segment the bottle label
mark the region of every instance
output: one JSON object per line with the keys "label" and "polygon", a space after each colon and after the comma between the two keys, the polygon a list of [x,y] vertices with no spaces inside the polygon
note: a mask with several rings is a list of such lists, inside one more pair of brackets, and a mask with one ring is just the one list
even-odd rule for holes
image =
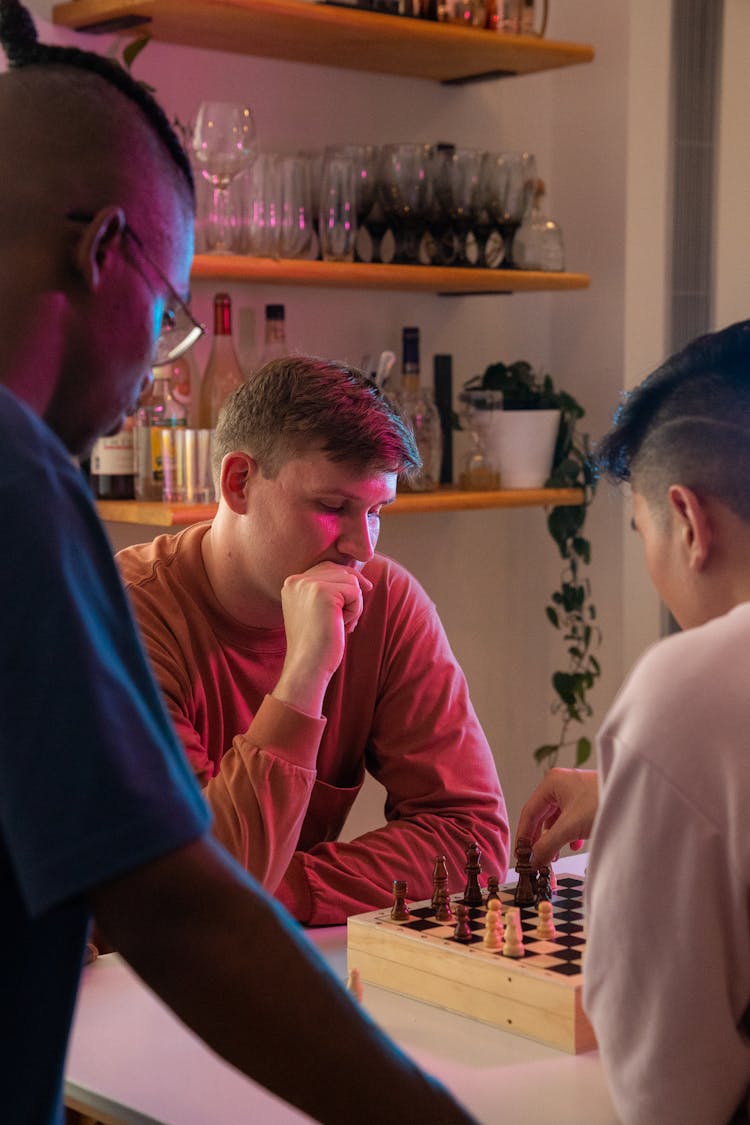
{"label": "bottle label", "polygon": [[91,456],[91,472],[92,476],[117,475],[132,475],[135,471],[133,433],[132,429],[126,429],[114,435],[98,439],[94,446]]}

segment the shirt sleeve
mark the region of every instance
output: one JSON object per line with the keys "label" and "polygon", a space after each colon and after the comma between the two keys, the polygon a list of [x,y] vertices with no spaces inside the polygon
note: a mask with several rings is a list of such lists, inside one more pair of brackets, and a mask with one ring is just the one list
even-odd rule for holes
{"label": "shirt sleeve", "polygon": [[0,659],[0,757],[3,780],[0,789],[0,820],[14,870],[29,911],[36,914],[192,840],[208,829],[209,817],[171,728],[142,650],[108,544],[80,474],[61,453],[50,465],[40,457],[20,481],[6,472],[0,484],[0,508],[6,528],[12,530],[12,550],[1,551],[0,580],[4,607]]}
{"label": "shirt sleeve", "polygon": [[[612,763],[605,778],[587,875],[588,936],[583,1001],[594,1028],[617,1114],[625,1125],[682,1125],[729,1120],[746,1091],[750,1069],[750,1045],[744,1025],[750,975],[746,884],[727,849],[725,832],[703,804],[671,774],[636,748],[627,730],[604,736],[599,753]],[[641,677],[619,700],[619,710],[626,714],[640,698],[642,721],[658,739],[660,716],[642,705],[648,686]],[[672,729],[688,764],[695,753],[720,757],[717,746],[690,746],[688,730]]]}
{"label": "shirt sleeve", "polygon": [[278,898],[300,919],[312,925],[339,924],[350,914],[382,907],[391,900],[393,879],[406,879],[411,900],[427,899],[432,893],[432,872],[436,854],[446,854],[451,891],[464,888],[467,845],[474,839],[481,847],[483,871],[506,878],[509,834],[505,805],[493,757],[470,701],[467,684],[451,650],[437,612],[418,583],[409,578],[406,591],[386,623],[387,645],[367,758],[367,769],[386,789],[385,825],[350,842],[332,841],[317,844],[305,852],[297,852],[277,891]]}

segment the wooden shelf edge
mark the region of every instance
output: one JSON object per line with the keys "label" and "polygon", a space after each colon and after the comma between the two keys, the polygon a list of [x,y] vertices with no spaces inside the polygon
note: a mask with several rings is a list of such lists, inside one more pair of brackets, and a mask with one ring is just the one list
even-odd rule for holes
{"label": "wooden shelf edge", "polygon": [[[399,492],[395,502],[384,509],[384,513],[390,515],[446,511],[473,510],[508,508],[569,506],[582,503],[583,493],[576,489],[499,490],[470,492],[454,488],[444,487],[432,492]],[[135,501],[97,501],[97,509],[101,519],[106,522],[134,524],[166,528],[184,526],[214,518],[217,504],[175,504]]]}
{"label": "wooden shelf edge", "polygon": [[337,5],[287,0],[68,0],[53,7],[53,22],[72,30],[105,33],[120,31],[147,32],[155,39],[175,44],[349,69],[413,77],[449,83],[524,74],[590,62],[595,55],[591,45],[489,31],[426,20],[409,19]]}
{"label": "wooden shelf edge", "polygon": [[590,275],[584,273],[438,267],[431,266],[330,262],[299,259],[273,259],[234,254],[205,253],[195,255],[190,276],[197,280],[226,280],[257,284],[414,291],[462,295],[496,293],[580,290],[590,287]]}

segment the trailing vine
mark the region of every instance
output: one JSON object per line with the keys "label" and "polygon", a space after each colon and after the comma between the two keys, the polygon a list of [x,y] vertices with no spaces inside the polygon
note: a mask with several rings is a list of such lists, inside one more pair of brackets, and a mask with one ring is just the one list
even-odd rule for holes
{"label": "trailing vine", "polygon": [[590,565],[591,545],[584,533],[588,508],[596,491],[597,477],[590,458],[588,437],[578,433],[578,424],[585,414],[583,407],[571,394],[557,389],[550,375],[537,376],[525,360],[510,364],[498,363],[490,365],[482,376],[477,376],[464,383],[465,391],[498,390],[503,391],[503,409],[559,409],[561,413],[560,427],[553,457],[553,468],[545,487],[580,489],[584,498],[579,505],[553,507],[548,513],[547,527],[563,561],[559,584],[545,609],[547,620],[560,634],[567,656],[566,666],[554,672],[551,679],[554,696],[550,709],[560,724],[557,740],[538,747],[533,753],[535,761],[546,768],[555,765],[561,751],[573,750],[575,766],[583,765],[591,755],[591,740],[584,735],[576,735],[574,727],[587,721],[594,712],[588,697],[602,671],[595,652],[602,640],[586,568]]}

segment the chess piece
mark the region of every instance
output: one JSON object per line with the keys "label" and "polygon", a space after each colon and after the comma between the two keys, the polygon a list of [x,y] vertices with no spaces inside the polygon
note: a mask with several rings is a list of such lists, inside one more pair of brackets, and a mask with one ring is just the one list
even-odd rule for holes
{"label": "chess piece", "polygon": [[516,847],[516,862],[515,869],[519,876],[514,895],[514,905],[519,906],[535,905],[537,899],[536,874],[531,863],[531,842],[524,838],[519,838]]}
{"label": "chess piece", "polygon": [[433,893],[431,902],[432,908],[437,908],[439,891],[443,888],[447,891],[448,871],[447,873],[446,859],[444,855],[436,855],[433,870]]}
{"label": "chess piece", "polygon": [[477,843],[473,840],[466,849],[467,862],[464,869],[467,875],[467,880],[462,901],[466,905],[470,907],[479,907],[483,905],[483,898],[479,881],[481,852]]}
{"label": "chess piece", "polygon": [[500,901],[499,887],[499,877],[495,875],[489,875],[487,882],[487,892],[486,901],[488,908],[490,901]]}
{"label": "chess piece", "polygon": [[363,998],[363,991],[360,973],[359,969],[355,968],[351,968],[348,973],[346,986],[348,991],[354,996],[357,1001],[361,1002]]}
{"label": "chess piece", "polygon": [[541,900],[538,905],[538,922],[536,932],[536,936],[543,940],[553,940],[556,935],[556,931],[553,920],[553,910],[551,902],[547,900]]}
{"label": "chess piece", "polygon": [[537,878],[537,900],[541,902],[542,900],[551,901],[552,896],[551,877],[551,870],[549,866],[544,865],[538,869]]}
{"label": "chess piece", "polygon": [[437,892],[437,901],[434,905],[434,916],[436,921],[441,922],[451,922],[454,918],[447,887],[440,887]]}
{"label": "chess piece", "polygon": [[525,956],[520,916],[520,911],[518,907],[509,907],[505,916],[505,930],[502,954],[507,957],[517,959]]}
{"label": "chess piece", "polygon": [[499,949],[502,944],[504,933],[504,926],[502,917],[501,904],[498,899],[493,899],[488,902],[485,924],[486,926],[483,939],[484,946],[489,949]]}
{"label": "chess piece", "polygon": [[453,936],[456,941],[463,943],[467,943],[471,941],[472,937],[472,933],[469,921],[469,908],[463,903],[459,903],[456,908],[456,923]]}
{"label": "chess piece", "polygon": [[390,915],[391,919],[395,921],[407,921],[410,917],[410,912],[406,903],[407,882],[403,880],[393,880],[393,887],[394,901]]}

